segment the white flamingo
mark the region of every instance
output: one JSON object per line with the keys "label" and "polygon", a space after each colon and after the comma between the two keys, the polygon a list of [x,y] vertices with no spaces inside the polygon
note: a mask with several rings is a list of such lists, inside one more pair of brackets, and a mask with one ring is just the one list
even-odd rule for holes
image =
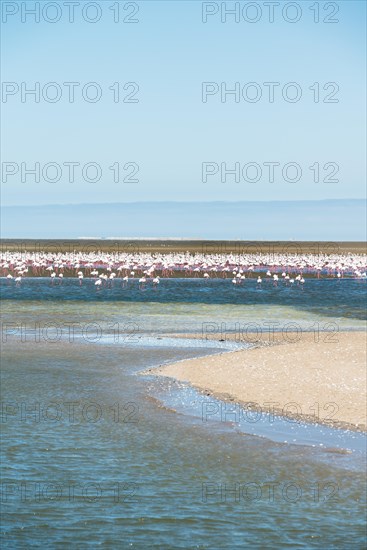
{"label": "white flamingo", "polygon": [[146,277],[144,276],[139,279],[139,287],[141,290],[145,288],[146,281]]}

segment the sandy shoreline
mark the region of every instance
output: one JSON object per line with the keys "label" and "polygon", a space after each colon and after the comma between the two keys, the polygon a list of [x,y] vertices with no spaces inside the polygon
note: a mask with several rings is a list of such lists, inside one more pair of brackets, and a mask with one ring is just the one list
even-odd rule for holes
{"label": "sandy shoreline", "polygon": [[[367,343],[366,332],[324,333],[316,334],[303,332],[301,335],[283,334],[262,335],[253,348],[182,361],[154,369],[151,373],[187,382],[209,395],[243,405],[252,403],[250,408],[337,427],[366,431],[366,383]],[[207,338],[221,340],[221,335],[211,335]],[[225,338],[232,340],[239,336],[227,334]],[[196,337],[192,335],[180,335],[180,337]],[[203,338],[200,334],[195,338]]]}

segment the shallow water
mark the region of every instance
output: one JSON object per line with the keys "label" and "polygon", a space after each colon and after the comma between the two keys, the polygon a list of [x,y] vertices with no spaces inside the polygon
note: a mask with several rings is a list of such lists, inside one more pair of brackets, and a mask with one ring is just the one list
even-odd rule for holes
{"label": "shallow water", "polygon": [[[324,331],[334,333],[340,330],[366,329],[366,309],[365,305],[366,281],[344,280],[340,281],[308,279],[304,289],[298,286],[291,288],[281,283],[276,287],[266,281],[262,289],[258,289],[254,280],[247,280],[242,287],[234,288],[230,280],[211,280],[187,279],[163,280],[157,290],[149,286],[144,290],[139,289],[138,281],[131,282],[127,288],[123,288],[121,282],[115,280],[113,284],[96,291],[93,280],[85,280],[81,286],[75,278],[51,284],[49,279],[24,279],[19,287],[0,278],[0,287],[4,322],[10,319],[19,327],[23,324],[29,329],[35,329],[38,322],[42,327],[51,322],[55,329],[49,328],[49,338],[55,337],[58,328],[60,334],[70,329],[71,325],[83,319],[84,326],[89,322],[98,325],[102,335],[108,333],[128,333],[130,342],[139,334],[154,332],[181,332],[226,334],[234,331],[243,336],[253,332],[308,330],[317,333]],[[88,326],[86,339],[98,336],[98,327]],[[78,315],[82,306],[83,316]]]}
{"label": "shallow water", "polygon": [[63,301],[47,280],[37,280],[17,289],[6,286],[3,314],[2,381],[3,548],[21,548],[69,546],[79,548],[242,548],[364,548],[364,436],[315,426],[285,424],[282,418],[271,423],[264,415],[263,422],[233,422],[214,415],[209,420],[202,417],[203,406],[215,400],[174,381],[140,373],[163,363],[224,351],[237,343],[183,340],[166,337],[165,333],[201,330],[202,322],[232,325],[248,322],[297,322],[306,328],[317,322],[345,323],[343,327],[360,328],[363,311],[359,282],[345,281],[334,290],[340,301],[336,318],[323,312],[325,287],[315,286],[306,305],[302,299],[294,304],[274,303],[273,289],[269,289],[268,303],[231,304],[233,289],[223,291],[227,303],[203,304],[214,291],[210,281],[203,293],[192,291],[190,303],[186,285],[175,293],[172,285],[160,302],[161,288],[140,293],[136,301],[124,302],[119,288],[115,301],[94,295],[74,281],[67,282],[62,290],[68,301]]}
{"label": "shallow water", "polygon": [[341,317],[359,319],[367,319],[364,301],[367,281],[348,279],[341,280],[319,279],[308,279],[304,285],[286,285],[281,280],[276,287],[271,281],[264,280],[260,289],[255,278],[248,279],[241,285],[233,285],[230,279],[163,279],[157,289],[148,284],[142,288],[137,279],[130,281],[125,288],[119,279],[104,285],[97,291],[93,279],[84,279],[82,286],[77,279],[65,279],[61,284],[58,280],[53,284],[46,278],[27,278],[17,285],[2,278],[0,282],[1,296],[2,300],[37,300],[63,301],[145,303],[193,304],[222,305],[226,304],[262,306],[280,306],[329,317]]}

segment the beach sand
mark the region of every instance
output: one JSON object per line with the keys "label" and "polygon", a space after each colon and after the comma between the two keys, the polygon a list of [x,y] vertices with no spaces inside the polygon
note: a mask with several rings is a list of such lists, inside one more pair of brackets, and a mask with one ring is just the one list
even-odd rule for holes
{"label": "beach sand", "polygon": [[[304,332],[300,335],[287,334],[286,338],[281,334],[263,335],[253,348],[183,361],[154,369],[154,373],[188,382],[208,395],[244,405],[251,402],[250,408],[265,411],[270,411],[289,417],[322,423],[330,426],[361,430],[366,431],[366,389],[367,341],[365,332],[320,333],[319,338],[313,333]],[[211,335],[208,339],[220,339],[220,335]],[[225,339],[235,339],[234,335],[227,335]]]}

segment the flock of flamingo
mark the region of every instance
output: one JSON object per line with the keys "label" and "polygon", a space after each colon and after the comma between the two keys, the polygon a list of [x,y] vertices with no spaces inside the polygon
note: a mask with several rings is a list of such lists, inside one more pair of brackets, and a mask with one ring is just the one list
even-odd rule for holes
{"label": "flock of flamingo", "polygon": [[1,252],[0,257],[0,276],[19,286],[24,277],[49,277],[53,285],[57,281],[61,284],[64,276],[77,278],[81,286],[85,278],[93,279],[97,290],[108,284],[112,284],[115,279],[120,280],[123,287],[127,286],[130,280],[137,280],[140,288],[145,288],[149,282],[154,288],[159,285],[161,278],[169,278],[174,276],[190,278],[230,278],[232,284],[238,286],[243,284],[246,278],[254,278],[258,287],[262,285],[263,277],[276,287],[281,280],[287,285],[304,285],[305,281],[304,274],[315,277],[367,279],[367,254],[335,254],[331,255],[297,254],[238,254],[170,253],[166,254],[152,253],[83,253]]}

